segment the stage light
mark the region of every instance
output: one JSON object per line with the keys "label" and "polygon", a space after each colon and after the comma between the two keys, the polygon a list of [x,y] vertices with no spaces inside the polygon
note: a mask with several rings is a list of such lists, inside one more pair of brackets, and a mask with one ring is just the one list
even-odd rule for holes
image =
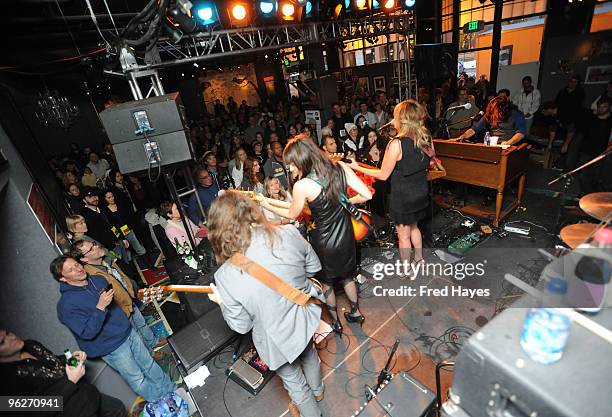
{"label": "stage light", "polygon": [[366,8],[367,4],[366,0],[356,0],[355,5],[356,5],[358,9],[362,10]]}
{"label": "stage light", "polygon": [[243,20],[246,18],[247,12],[245,6],[241,4],[239,4],[232,7],[232,12],[231,10],[232,16],[233,18],[239,21]]}
{"label": "stage light", "polygon": [[275,3],[274,3],[270,1],[260,1],[259,5],[259,9],[262,14],[263,15],[267,17],[267,16],[271,15],[274,11]]}
{"label": "stage light", "polygon": [[296,4],[303,7],[306,6],[307,2],[307,0],[294,0]]}
{"label": "stage light", "polygon": [[184,14],[179,8],[175,7],[168,10],[167,16],[173,26],[178,26],[183,33],[193,33],[197,28],[197,24],[189,15]]}
{"label": "stage light", "polygon": [[289,0],[281,0],[277,2],[278,14],[279,19],[283,21],[299,22],[301,19],[305,8],[299,5],[295,4]]}
{"label": "stage light", "polygon": [[312,3],[310,0],[306,2],[306,5],[305,10],[306,16],[309,16],[312,12],[313,8]]}
{"label": "stage light", "polygon": [[388,12],[391,11],[395,10],[397,6],[396,4],[396,0],[382,0],[383,2],[383,9]]}
{"label": "stage light", "polygon": [[204,2],[198,2],[192,9],[193,15],[199,24],[206,26],[216,23],[220,20],[218,14],[216,7],[214,3]]}
{"label": "stage light", "polygon": [[246,0],[234,0],[227,4],[227,13],[229,20],[229,25],[236,27],[243,27],[248,25],[251,23],[252,17],[253,12],[252,3]]}
{"label": "stage light", "polygon": [[380,4],[378,0],[372,0],[372,9],[376,10],[379,9],[380,9]]}
{"label": "stage light", "polygon": [[413,8],[415,6],[416,0],[403,0],[403,6],[404,8],[409,9]]}

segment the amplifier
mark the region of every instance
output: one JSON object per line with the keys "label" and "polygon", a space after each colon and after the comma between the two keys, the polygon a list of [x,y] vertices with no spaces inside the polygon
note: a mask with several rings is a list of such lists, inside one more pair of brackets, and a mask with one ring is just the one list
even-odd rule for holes
{"label": "amplifier", "polygon": [[351,415],[351,417],[379,417],[383,416],[398,417],[433,417],[435,414],[435,394],[408,374],[403,371],[393,376],[391,380],[384,384],[380,392]]}
{"label": "amplifier", "polygon": [[[552,364],[544,365],[531,360],[520,348],[520,337],[527,309],[513,307],[504,311],[469,339],[464,345],[455,360],[453,380],[448,402],[443,406],[444,415],[455,417],[482,417],[501,416],[524,417],[565,417],[612,416],[612,385],[609,378],[612,373],[612,346],[596,335],[575,324],[571,326],[570,333],[562,359]],[[612,327],[612,311],[606,310],[591,318],[606,327]]]}
{"label": "amplifier", "polygon": [[215,355],[234,341],[239,335],[231,330],[227,325],[223,318],[220,308],[218,306],[203,315],[196,321],[184,327],[184,328],[167,338],[168,342],[175,354],[184,375],[188,374],[190,370],[201,364],[208,362]]}

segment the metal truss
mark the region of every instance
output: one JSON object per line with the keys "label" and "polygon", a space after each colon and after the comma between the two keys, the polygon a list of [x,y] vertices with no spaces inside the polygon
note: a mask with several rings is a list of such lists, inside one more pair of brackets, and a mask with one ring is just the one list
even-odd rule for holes
{"label": "metal truss", "polygon": [[347,41],[365,37],[374,37],[398,33],[408,36],[415,33],[414,16],[411,11],[404,11],[397,14],[387,15],[383,14],[356,19],[351,19],[323,22],[311,22],[295,25],[287,25],[268,27],[258,27],[227,30],[222,30],[199,33],[186,36],[178,43],[174,44],[167,40],[159,40],[156,46],[159,56],[154,62],[138,66],[132,70],[154,69],[199,62],[219,58],[249,53],[262,53],[287,48],[331,42]]}

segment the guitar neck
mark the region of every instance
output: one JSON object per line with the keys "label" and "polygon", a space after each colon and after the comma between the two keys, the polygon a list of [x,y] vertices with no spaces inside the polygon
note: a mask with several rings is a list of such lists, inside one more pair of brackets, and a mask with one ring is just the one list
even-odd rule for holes
{"label": "guitar neck", "polygon": [[204,293],[213,293],[211,286],[193,285],[168,285],[166,286],[158,286],[150,287],[146,289],[139,289],[139,295],[142,295],[148,292],[181,292]]}

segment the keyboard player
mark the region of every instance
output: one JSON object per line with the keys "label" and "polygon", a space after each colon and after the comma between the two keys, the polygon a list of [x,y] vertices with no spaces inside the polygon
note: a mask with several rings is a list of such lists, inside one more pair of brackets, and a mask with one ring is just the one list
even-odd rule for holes
{"label": "keyboard player", "polygon": [[504,96],[497,96],[491,100],[487,106],[486,111],[482,119],[473,126],[458,137],[450,140],[453,141],[462,141],[471,138],[484,129],[488,129],[491,136],[495,136],[499,137],[499,144],[506,145],[516,145],[527,135],[525,119],[523,113],[513,108],[509,99]]}

